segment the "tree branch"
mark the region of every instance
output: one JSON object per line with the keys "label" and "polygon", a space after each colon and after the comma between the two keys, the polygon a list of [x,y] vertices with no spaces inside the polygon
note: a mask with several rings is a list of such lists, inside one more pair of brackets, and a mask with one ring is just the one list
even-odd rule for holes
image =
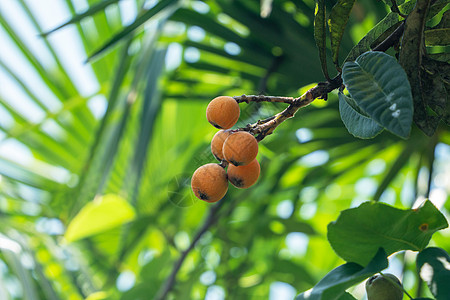
{"label": "tree branch", "polygon": [[183,263],[187,256],[194,247],[203,234],[219,219],[216,217],[218,212],[223,205],[226,201],[221,200],[215,205],[210,208],[208,216],[202,226],[198,231],[188,248],[183,251],[179,259],[175,263],[171,273],[165,283],[160,289],[157,294],[154,300],[164,300],[175,284],[176,276]]}
{"label": "tree branch", "polygon": [[[287,108],[281,112],[264,120],[258,120],[256,123],[247,125],[247,127],[237,130],[244,130],[249,132],[256,136],[257,140],[260,141],[268,135],[272,134],[275,129],[283,122],[288,119],[293,117],[299,109],[308,105],[316,99],[318,98],[326,100],[329,92],[342,86],[342,79],[340,73],[336,77],[326,82],[322,82],[317,85],[298,98],[273,96],[255,95],[245,95],[232,97],[239,103],[262,102],[276,102],[290,104]],[[374,48],[371,50],[385,52],[399,41],[403,35],[405,30],[405,22],[404,22],[394,30],[395,31]]]}
{"label": "tree branch", "polygon": [[329,92],[341,87],[342,83],[342,79],[340,74],[333,79],[327,82],[323,82],[312,88],[298,98],[286,97],[255,95],[245,95],[233,97],[238,103],[243,102],[249,103],[250,102],[279,102],[289,104],[287,108],[281,112],[264,120],[260,120],[253,124],[250,124],[239,130],[245,130],[256,136],[257,140],[260,141],[268,135],[272,134],[275,129],[283,122],[288,119],[293,117],[299,109],[308,105],[318,98],[326,100]]}
{"label": "tree branch", "polygon": [[275,102],[291,104],[294,100],[296,98],[291,97],[275,96],[253,95],[244,95],[240,96],[234,96],[233,98],[239,103],[246,102],[244,103],[257,102]]}

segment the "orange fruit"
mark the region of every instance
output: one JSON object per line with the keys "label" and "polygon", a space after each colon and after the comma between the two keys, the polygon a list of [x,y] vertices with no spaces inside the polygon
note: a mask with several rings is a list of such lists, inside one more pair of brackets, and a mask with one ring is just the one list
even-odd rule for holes
{"label": "orange fruit", "polygon": [[226,171],[220,165],[213,163],[209,163],[198,168],[194,173],[191,179],[191,187],[196,197],[200,199],[210,203],[218,201],[224,197],[228,189],[228,183]]}
{"label": "orange fruit", "polygon": [[206,117],[208,121],[215,127],[219,129],[228,129],[235,125],[240,115],[240,108],[238,103],[232,97],[226,96],[220,96],[215,98],[211,101],[207,107],[206,112]]}
{"label": "orange fruit", "polygon": [[225,160],[234,165],[237,166],[247,165],[255,159],[258,153],[258,145],[257,141],[254,136],[249,133],[245,131],[239,131],[230,135],[225,141],[223,145],[222,152]]}
{"label": "orange fruit", "polygon": [[228,179],[235,187],[240,188],[247,188],[251,186],[256,183],[259,177],[260,173],[260,166],[258,161],[255,159],[247,165],[241,166],[235,166],[230,164],[227,171]]}

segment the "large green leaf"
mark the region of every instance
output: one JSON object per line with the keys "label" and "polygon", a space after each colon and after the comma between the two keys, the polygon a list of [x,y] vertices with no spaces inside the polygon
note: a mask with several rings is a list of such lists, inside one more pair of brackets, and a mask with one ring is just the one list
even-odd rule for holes
{"label": "large green leaf", "polygon": [[340,92],[339,95],[339,110],[341,117],[342,121],[347,129],[353,136],[364,139],[372,138],[379,134],[383,129],[379,124],[370,118],[359,112],[355,109],[352,106],[349,102],[354,100],[346,96]]}
{"label": "large green leaf", "polygon": [[344,292],[345,290],[354,285],[371,276],[376,273],[377,273],[388,267],[388,262],[385,251],[381,247],[368,265],[364,267],[356,263],[347,263],[336,268],[331,271],[324,277],[320,280],[318,284],[311,289],[298,295],[294,300],[336,300],[355,299],[350,295]]}
{"label": "large green leaf", "polygon": [[433,233],[448,226],[446,219],[430,201],[426,201],[420,208],[403,210],[382,203],[366,202],[357,207],[342,211],[337,220],[328,224],[328,239],[332,247],[338,255],[348,262],[355,262],[364,266],[370,262],[370,258],[377,252],[380,247],[384,248],[388,255],[403,250],[407,250],[420,251],[426,247]]}
{"label": "large green leaf", "polygon": [[331,11],[328,23],[329,24],[331,41],[331,48],[333,55],[333,61],[337,66],[338,64],[339,50],[341,42],[349,17],[351,11],[354,4],[355,0],[338,0],[336,4],[333,7]]}
{"label": "large green leaf", "polygon": [[418,254],[417,259],[417,268],[421,277],[428,285],[431,291],[437,300],[446,300],[450,294],[450,257],[446,251],[440,248],[431,247],[425,249]]}
{"label": "large green leaf", "polygon": [[84,206],[78,214],[73,219],[70,223],[65,234],[65,239],[69,242],[71,242],[97,234],[113,228],[133,220],[136,214],[132,206],[124,199],[117,195],[110,194],[98,197]]}
{"label": "large green leaf", "polygon": [[352,97],[360,108],[370,117],[385,128],[398,136],[405,138],[409,136],[411,128],[413,113],[413,106],[411,90],[407,76],[401,66],[397,63],[396,59],[382,52],[375,52],[369,51],[358,57],[355,62],[347,62],[344,66],[342,75],[343,81]]}
{"label": "large green leaf", "polygon": [[316,4],[314,23],[314,35],[315,41],[319,51],[319,56],[323,73],[325,77],[329,80],[328,69],[327,71],[326,48],[326,8],[324,0],[319,0]]}

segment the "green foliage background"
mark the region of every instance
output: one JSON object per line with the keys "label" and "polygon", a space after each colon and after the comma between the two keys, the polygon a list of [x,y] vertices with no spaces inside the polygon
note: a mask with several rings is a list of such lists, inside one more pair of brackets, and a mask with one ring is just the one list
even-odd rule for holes
{"label": "green foliage background", "polygon": [[[443,194],[441,211],[448,217],[449,172],[450,131],[443,123],[431,138],[414,127],[409,139],[403,140],[385,131],[372,140],[359,140],[350,135],[340,119],[337,93],[330,94],[328,101],[316,100],[260,143],[261,176],[257,185],[247,190],[230,189],[219,208],[196,200],[189,189],[189,177],[198,166],[215,161],[208,146],[216,130],[203,117],[209,100],[219,95],[257,94],[299,96],[311,85],[324,80],[313,31],[315,1],[265,1],[265,17],[261,17],[261,2],[252,0],[178,1],[135,1],[138,16],[133,24],[122,24],[118,1],[88,1],[88,10],[79,10],[79,1],[59,0],[75,17],[69,26],[76,29],[98,83],[98,90],[93,95],[82,95],[51,41],[53,33],[46,34],[51,28],[43,28],[26,0],[6,0],[15,2],[40,37],[51,60],[42,60],[34,49],[29,48],[19,28],[0,10],[1,31],[46,87],[51,96],[36,91],[4,56],[0,56],[0,69],[20,90],[23,97],[45,116],[39,121],[33,121],[13,103],[16,95],[0,93],[2,144],[15,141],[30,152],[30,158],[18,161],[7,155],[0,156],[0,299],[153,299],[164,285],[176,262],[186,249],[190,250],[178,273],[170,294],[171,299],[204,299],[206,294],[218,289],[229,299],[267,299],[274,282],[288,283],[298,293],[312,287],[329,271],[344,262],[333,252],[326,237],[328,223],[335,220],[341,211],[367,200],[378,199],[401,208],[410,208],[417,199],[428,198],[433,190]],[[341,57],[345,57],[353,47],[390,10],[382,1],[356,1],[340,46]],[[284,110],[284,105],[269,103],[242,104],[239,128]],[[405,288],[414,295],[419,286],[412,253],[395,255],[393,264],[403,266]],[[107,110],[101,118],[96,118],[88,105],[91,98],[100,96],[107,99]],[[450,252],[449,229],[434,234],[432,243]],[[125,292],[116,282],[134,274],[135,284]],[[175,56],[174,49],[181,49],[181,61],[174,69],[163,64]],[[357,297],[362,297],[361,288],[350,291]],[[325,1],[328,11],[336,1]],[[290,245],[296,238],[303,243]],[[63,236],[69,227],[72,234]],[[56,99],[58,109],[51,105]],[[199,241],[190,249],[191,242]]]}

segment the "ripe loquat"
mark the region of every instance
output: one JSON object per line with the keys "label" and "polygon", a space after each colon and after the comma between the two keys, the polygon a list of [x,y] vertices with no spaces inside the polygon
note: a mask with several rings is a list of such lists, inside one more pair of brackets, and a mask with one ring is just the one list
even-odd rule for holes
{"label": "ripe loquat", "polygon": [[226,96],[220,96],[215,98],[211,101],[207,107],[206,112],[206,117],[209,122],[215,127],[219,129],[228,129],[235,125],[240,115],[240,108],[238,103],[232,97]]}
{"label": "ripe loquat", "polygon": [[247,165],[241,166],[235,166],[230,164],[227,171],[228,179],[235,187],[240,188],[247,188],[251,186],[256,183],[260,174],[260,166],[258,161],[255,159]]}
{"label": "ripe loquat", "polygon": [[214,136],[212,139],[211,144],[211,151],[212,153],[218,161],[222,161],[224,159],[222,151],[223,145],[223,144],[228,137],[233,133],[231,130],[219,130]]}
{"label": "ripe loquat", "polygon": [[246,165],[253,161],[256,157],[258,152],[258,144],[254,136],[249,133],[245,131],[239,131],[229,136],[225,141],[223,145],[222,152],[225,160],[236,166]]}
{"label": "ripe loquat", "polygon": [[191,180],[191,187],[196,197],[200,199],[210,203],[218,201],[224,197],[228,189],[228,183],[226,171],[218,164],[212,163],[208,163],[198,168],[194,173]]}

